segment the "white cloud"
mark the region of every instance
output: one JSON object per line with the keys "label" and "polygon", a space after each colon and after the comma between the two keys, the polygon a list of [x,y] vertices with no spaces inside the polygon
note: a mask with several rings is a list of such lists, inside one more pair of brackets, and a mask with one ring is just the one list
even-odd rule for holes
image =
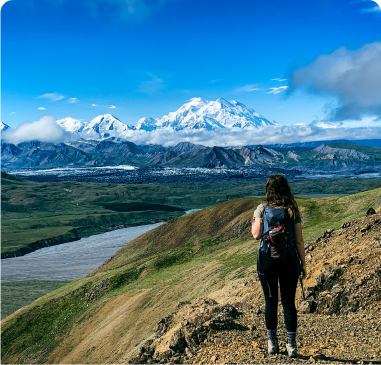
{"label": "white cloud", "polygon": [[70,103],[75,103],[79,100],[76,98],[69,98],[68,101]]}
{"label": "white cloud", "polygon": [[96,104],[92,104],[93,107],[98,106]]}
{"label": "white cloud", "polygon": [[54,92],[55,93],[47,93],[39,96],[39,98],[46,98],[52,101],[57,101],[61,100],[65,98],[64,96],[58,93]]}
{"label": "white cloud", "polygon": [[164,80],[158,77],[153,74],[148,74],[151,78],[151,80],[144,81],[140,84],[139,88],[139,92],[147,94],[154,94],[159,92],[163,89],[164,85]]}
{"label": "white cloud", "polygon": [[288,80],[287,79],[275,78],[270,80],[275,81],[283,82]]}
{"label": "white cloud", "polygon": [[297,142],[342,139],[356,140],[357,139],[368,139],[381,138],[381,126],[374,121],[369,121],[364,127],[358,127],[353,123],[341,126],[336,124],[322,123],[311,123],[309,124],[268,126],[257,129],[238,129],[240,128],[212,130],[214,131],[188,129],[177,131],[165,128],[155,130],[151,132],[140,130],[130,131],[126,132],[124,138],[137,144],[157,144],[165,146],[172,146],[182,141],[186,141],[207,146],[237,146],[259,144],[292,143]]}
{"label": "white cloud", "polygon": [[71,138],[71,134],[62,129],[60,125],[56,122],[56,118],[53,116],[44,116],[39,119],[35,121],[31,122],[25,122],[15,128],[9,129],[3,132],[2,137],[3,139],[11,142],[16,144],[24,141],[37,140],[47,142],[57,142],[65,140],[69,140]]}
{"label": "white cloud", "polygon": [[12,115],[16,113],[17,112],[12,112],[8,115]]}
{"label": "white cloud", "polygon": [[367,8],[360,10],[364,13],[380,13],[381,11],[381,9],[380,4],[379,6],[375,6],[372,8]]}
{"label": "white cloud", "polygon": [[235,91],[238,92],[250,92],[259,90],[261,89],[257,87],[257,84],[251,84],[244,86],[236,89]]}
{"label": "white cloud", "polygon": [[277,94],[287,89],[289,87],[287,86],[279,86],[281,87],[270,88],[271,91],[267,92],[269,94]]}
{"label": "white cloud", "polygon": [[381,42],[375,42],[366,45],[355,51],[350,51],[343,47],[338,49],[329,55],[322,55],[310,64],[293,72],[290,81],[290,92],[300,88],[305,89],[308,93],[330,95],[336,97],[339,106],[335,108],[328,106],[329,112],[329,119],[333,120],[360,119],[365,116],[370,115],[375,115],[381,117]]}
{"label": "white cloud", "polygon": [[[128,140],[137,144],[159,144],[165,146],[172,146],[182,141],[186,141],[207,146],[238,146],[260,144],[288,143],[310,141],[320,141],[336,139],[347,139],[351,140],[364,139],[381,139],[381,121],[376,118],[367,118],[361,121],[349,121],[339,124],[326,121],[307,124],[284,125],[268,126],[250,129],[226,128],[212,131],[189,129],[174,131],[169,128],[158,129],[151,132],[140,130],[134,130],[126,131],[123,137]],[[69,140],[74,137],[60,127],[53,116],[45,116],[34,122],[26,122],[15,128],[3,132],[3,139],[15,143],[32,140],[55,142]],[[92,138],[98,138],[95,134]]]}
{"label": "white cloud", "polygon": [[114,109],[115,108],[117,107],[113,105],[112,105],[108,108]]}
{"label": "white cloud", "polygon": [[47,109],[43,107],[39,107],[38,110],[45,110]]}

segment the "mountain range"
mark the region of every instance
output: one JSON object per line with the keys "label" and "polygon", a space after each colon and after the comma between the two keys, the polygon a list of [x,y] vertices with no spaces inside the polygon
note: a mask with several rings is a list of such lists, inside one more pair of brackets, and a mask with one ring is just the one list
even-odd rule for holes
{"label": "mountain range", "polygon": [[[220,98],[215,101],[206,101],[200,98],[194,98],[183,105],[176,111],[157,119],[149,117],[142,118],[138,121],[136,126],[126,124],[111,114],[107,114],[98,116],[89,122],[85,122],[69,117],[56,121],[67,132],[71,133],[74,139],[80,138],[87,139],[103,139],[111,137],[115,137],[123,139],[129,139],[134,132],[141,131],[151,131],[159,129],[163,129],[177,131],[186,129],[199,130],[214,130],[230,128],[247,129],[256,129],[262,126],[271,125],[276,125],[277,123],[269,120],[260,115],[250,108],[234,100],[230,101]],[[1,130],[4,131],[10,127],[2,123]]]}
{"label": "mountain range", "polygon": [[41,168],[130,165],[139,166],[201,167],[212,168],[234,168],[264,166],[276,167],[286,169],[291,169],[325,171],[349,171],[356,172],[363,169],[381,171],[381,148],[347,143],[334,143],[320,144],[316,147],[294,147],[272,148],[267,146],[225,147],[208,147],[188,142],[182,142],[172,147],[165,147],[158,145],[139,145],[113,137],[101,141],[81,139],[66,143],[52,143],[36,141],[32,141],[16,144],[1,142],[1,155],[3,167],[9,171],[22,168]]}

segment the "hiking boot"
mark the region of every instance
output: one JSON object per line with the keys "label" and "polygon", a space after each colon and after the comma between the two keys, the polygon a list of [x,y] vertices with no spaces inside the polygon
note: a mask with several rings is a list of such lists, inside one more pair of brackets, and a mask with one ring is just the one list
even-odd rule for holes
{"label": "hiking boot", "polygon": [[277,354],[279,352],[279,348],[278,341],[274,341],[268,340],[268,354]]}
{"label": "hiking boot", "polygon": [[286,343],[286,347],[287,353],[290,358],[297,357],[297,348],[296,344],[294,344]]}

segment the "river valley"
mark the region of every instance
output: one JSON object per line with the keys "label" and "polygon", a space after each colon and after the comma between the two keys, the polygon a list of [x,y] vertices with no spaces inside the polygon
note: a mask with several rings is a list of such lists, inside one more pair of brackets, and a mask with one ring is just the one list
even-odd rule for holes
{"label": "river valley", "polygon": [[5,259],[1,259],[1,282],[9,282],[33,280],[44,280],[71,281],[84,277],[90,273],[112,256],[127,243],[144,233],[158,226],[163,223],[152,224],[120,229],[84,238],[78,241],[70,242],[54,246],[43,248],[23,256]]}
{"label": "river valley", "polygon": [[22,307],[29,304],[40,297],[74,280],[82,278],[90,273],[112,256],[126,244],[142,234],[158,226],[163,223],[152,224],[120,229],[92,236],[75,241],[40,249],[26,255],[1,260],[1,318],[5,317]]}

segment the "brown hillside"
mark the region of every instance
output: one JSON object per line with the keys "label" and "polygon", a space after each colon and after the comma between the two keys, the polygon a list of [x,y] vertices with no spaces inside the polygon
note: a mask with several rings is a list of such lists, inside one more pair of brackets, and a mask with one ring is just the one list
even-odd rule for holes
{"label": "brown hillside", "polygon": [[299,330],[298,341],[300,357],[295,360],[289,359],[284,352],[285,329],[282,316],[279,316],[279,333],[281,341],[281,354],[269,357],[267,353],[267,342],[264,318],[264,301],[260,285],[255,274],[243,279],[232,281],[228,286],[192,303],[179,303],[175,311],[169,316],[159,321],[151,338],[145,342],[129,361],[133,363],[153,363],[160,362],[189,363],[334,363],[381,363],[381,214],[375,214],[344,224],[340,230],[328,230],[319,238],[307,246],[308,275],[305,284],[306,301],[301,300],[301,291],[299,286],[297,296],[299,315]]}

